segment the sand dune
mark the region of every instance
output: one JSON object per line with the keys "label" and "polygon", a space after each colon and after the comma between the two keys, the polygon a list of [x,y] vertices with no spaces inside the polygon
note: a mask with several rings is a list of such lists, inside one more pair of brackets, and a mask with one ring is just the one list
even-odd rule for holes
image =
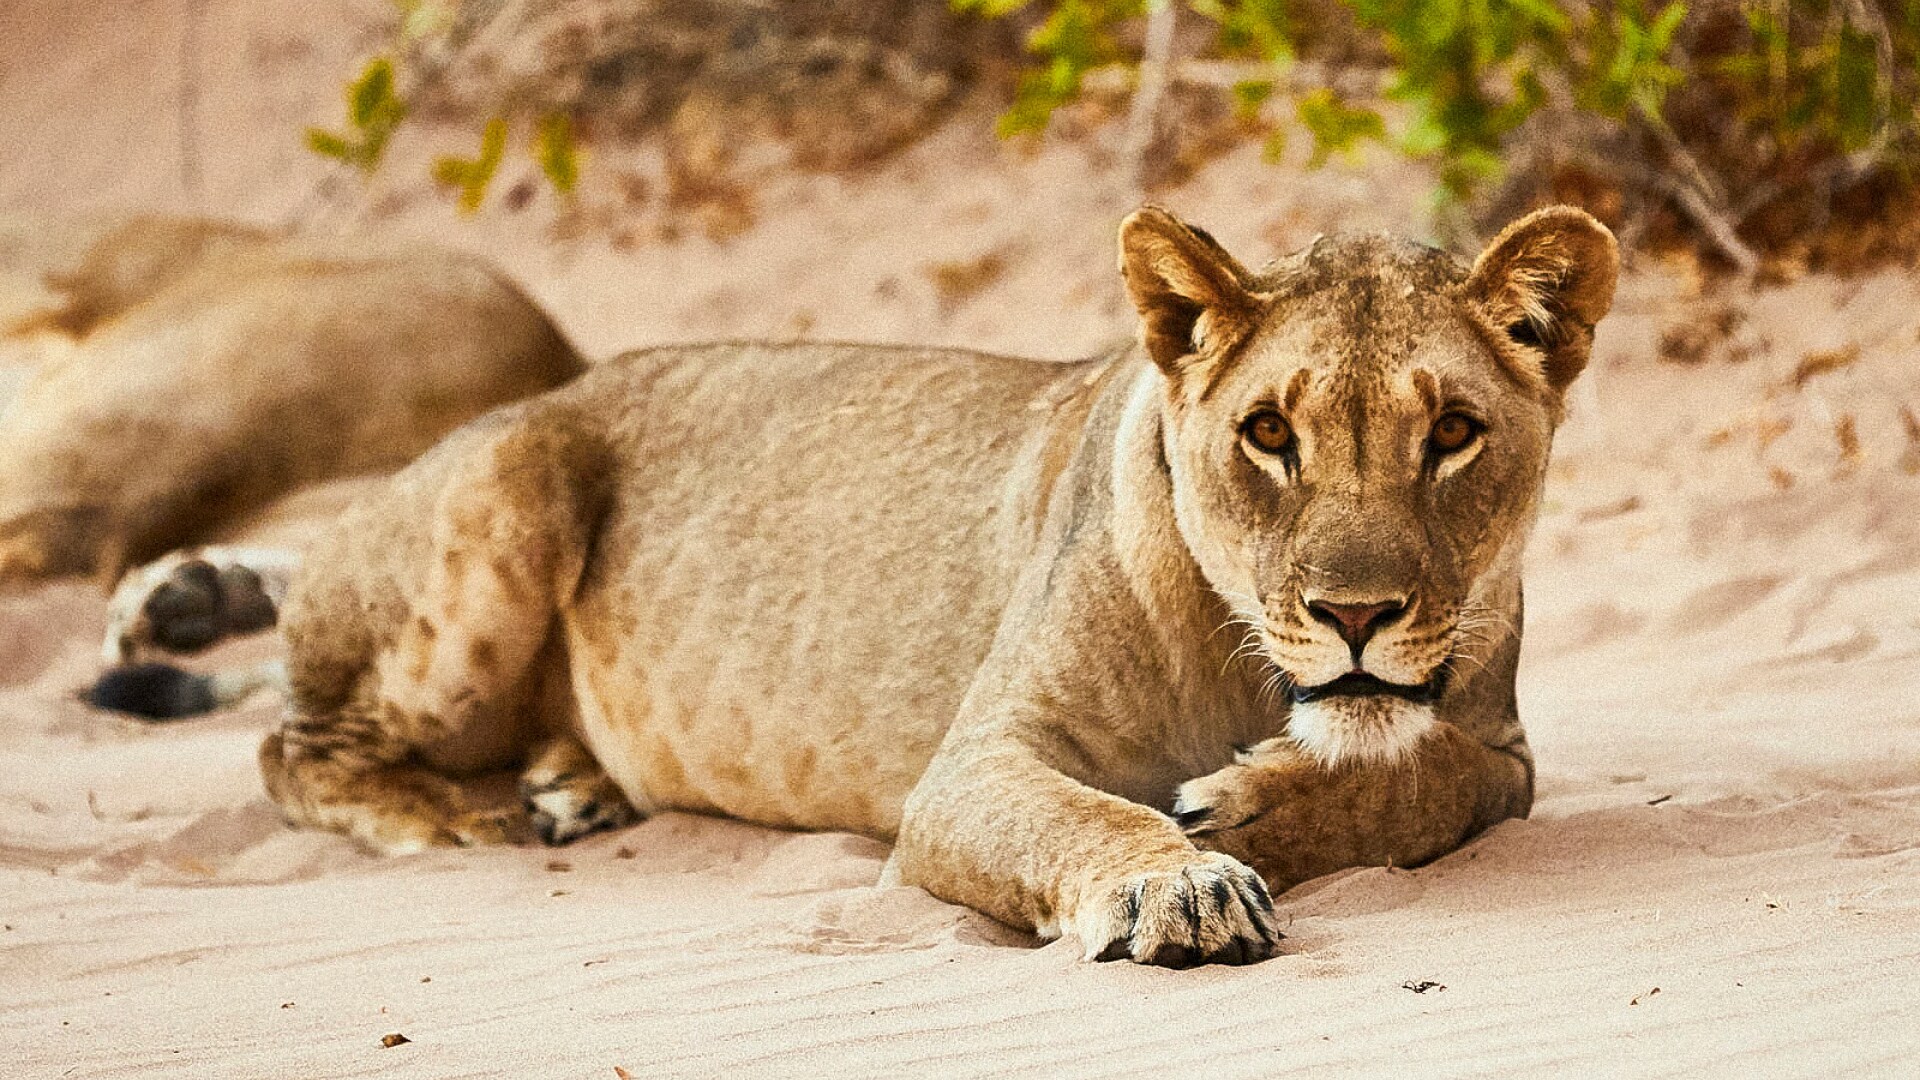
{"label": "sand dune", "polygon": [[[269,698],[206,720],[155,727],[86,710],[73,696],[94,675],[104,601],[80,585],[0,599],[0,1076],[191,1077],[754,1075],[1269,1076],[1296,1069],[1413,1075],[1908,1075],[1920,1056],[1920,613],[1920,453],[1901,413],[1920,405],[1920,279],[1892,271],[1847,283],[1817,277],[1751,294],[1701,293],[1685,269],[1641,261],[1630,273],[1566,428],[1530,559],[1522,707],[1541,767],[1537,809],[1429,868],[1336,874],[1286,895],[1287,955],[1254,968],[1175,972],[1090,964],[914,890],[872,888],[886,849],[857,836],[789,834],[676,814],[562,849],[479,850],[375,860],[335,836],[287,831],[260,794],[252,750],[279,710]],[[692,238],[620,254],[601,247],[555,248],[532,215],[458,221],[434,198],[403,188],[369,224],[484,249],[524,278],[591,352],[701,336],[804,335],[973,344],[1046,356],[1070,356],[1130,331],[1111,261],[1111,230],[1129,196],[1106,182],[1098,144],[1023,155],[992,144],[966,119],[870,178],[791,181],[762,197],[760,225],[726,248]],[[140,89],[170,69],[153,32],[180,4],[71,14],[35,0],[0,14],[0,131],[17,151],[0,160],[1,302],[31,303],[34,272],[77,248],[53,226],[140,208],[191,209],[165,152],[170,111]],[[206,106],[219,129],[201,207],[271,221],[302,201],[318,167],[283,146],[298,124],[330,115],[360,9],[287,28],[235,1],[210,4],[209,31],[232,44],[212,71]],[[1251,152],[1227,157],[1167,199],[1252,256],[1343,223],[1405,227],[1415,220],[1421,182],[1392,168],[1308,173],[1265,167]],[[1729,302],[1745,313],[1729,342],[1690,368],[1657,361],[1661,334]],[[1007,272],[971,295],[942,301],[927,268],[1005,249]],[[267,525],[281,538],[307,536],[347,490],[311,496]],[[271,93],[240,92],[270,74]]]}

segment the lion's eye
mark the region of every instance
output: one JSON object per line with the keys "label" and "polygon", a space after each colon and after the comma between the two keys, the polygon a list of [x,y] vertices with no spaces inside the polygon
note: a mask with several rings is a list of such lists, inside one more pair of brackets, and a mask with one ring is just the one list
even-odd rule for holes
{"label": "lion's eye", "polygon": [[1443,415],[1434,423],[1429,436],[1429,446],[1434,453],[1442,455],[1458,452],[1471,443],[1481,430],[1479,422],[1462,413],[1452,412]]}
{"label": "lion's eye", "polygon": [[1257,449],[1268,454],[1280,454],[1289,449],[1293,442],[1293,431],[1284,417],[1274,410],[1262,410],[1249,417],[1244,423],[1242,429],[1244,437]]}
{"label": "lion's eye", "polygon": [[1510,339],[1524,347],[1536,349],[1543,348],[1545,343],[1537,328],[1530,319],[1521,319],[1506,327],[1506,332]]}

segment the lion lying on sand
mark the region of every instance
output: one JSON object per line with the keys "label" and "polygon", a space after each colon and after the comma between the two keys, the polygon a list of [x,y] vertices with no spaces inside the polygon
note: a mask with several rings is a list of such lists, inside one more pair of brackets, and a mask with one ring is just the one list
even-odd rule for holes
{"label": "lion lying on sand", "polygon": [[274,240],[259,231],[216,223],[143,219],[97,242],[76,271],[58,278],[66,303],[16,330],[58,328],[79,340],[37,369],[0,416],[0,588],[69,575],[91,575],[109,586],[128,569],[172,550],[220,537],[277,498],[324,479],[400,468],[454,428],[490,408],[558,386],[584,370],[584,364],[547,317],[511,283],[478,259],[439,251],[364,252]]}
{"label": "lion lying on sand", "polygon": [[1065,366],[947,350],[736,344],[640,351],[462,428],[356,508],[309,553],[284,607],[293,713],[259,751],[268,793],[294,823],[342,831],[390,853],[508,838],[514,821],[472,809],[450,775],[521,766],[527,814],[550,842],[668,807],[796,828],[853,830],[895,842],[887,876],[1048,936],[1073,934],[1088,956],[1176,966],[1268,957],[1279,938],[1269,891],[1346,865],[1429,861],[1532,803],[1532,763],[1513,697],[1521,618],[1520,562],[1567,387],[1582,370],[1617,277],[1614,238],[1583,212],[1557,207],[1521,219],[1468,267],[1438,250],[1380,236],[1333,236],[1253,273],[1203,233],[1154,208],[1132,215],[1121,229],[1121,268],[1141,320],[1142,347]]}

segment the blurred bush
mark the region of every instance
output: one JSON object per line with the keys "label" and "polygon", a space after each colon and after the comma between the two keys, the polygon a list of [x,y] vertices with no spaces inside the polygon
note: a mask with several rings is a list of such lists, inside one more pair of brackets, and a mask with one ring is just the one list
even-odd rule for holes
{"label": "blurred bush", "polygon": [[[1021,24],[1030,62],[1000,123],[1008,133],[1044,130],[1059,113],[1115,87],[1142,92],[1153,82],[1209,88],[1278,152],[1290,131],[1312,138],[1314,164],[1373,141],[1435,164],[1441,225],[1470,228],[1548,198],[1581,202],[1644,243],[1698,243],[1741,270],[1912,257],[1920,249],[1914,199],[1920,155],[1920,0],[1617,0],[1568,4],[1518,0],[949,0],[958,11]],[[1154,22],[1179,24],[1179,34],[1154,34]]]}
{"label": "blurred bush", "polygon": [[[528,153],[564,205],[574,227],[597,213],[574,198],[583,159],[575,138],[634,141],[657,138],[663,149],[666,204],[697,219],[711,236],[725,237],[751,221],[753,183],[771,167],[842,171],[869,165],[924,135],[991,70],[1010,69],[1020,55],[1013,27],[964,17],[936,0],[497,0],[395,0],[397,14],[388,47],[347,88],[349,113],[346,133],[313,128],[307,139],[313,151],[372,172],[397,123],[406,117],[484,125],[475,157],[441,156],[432,175],[469,213],[481,206],[507,153],[509,125],[531,124]],[[639,173],[624,173],[613,182],[625,201],[644,201],[653,184]],[[528,188],[523,182],[508,193],[508,206],[525,206]],[[388,112],[364,107],[375,100],[392,103]]]}
{"label": "blurred bush", "polygon": [[[777,167],[840,171],[861,168],[920,138],[978,87],[1007,95],[997,126],[1003,134],[1072,136],[1108,122],[1126,125],[1122,149],[1142,191],[1177,180],[1212,155],[1257,138],[1276,156],[1303,138],[1311,166],[1376,145],[1432,164],[1437,232],[1460,241],[1545,200],[1582,203],[1639,246],[1686,246],[1743,272],[1793,273],[1812,264],[1846,268],[1920,253],[1920,0],[1187,0],[400,0],[392,47],[347,86],[347,130],[310,130],[313,150],[371,171],[394,129],[409,114],[484,126],[477,156],[439,158],[434,176],[469,209],[479,206],[507,148],[506,122],[529,124],[528,155],[570,207],[580,171],[579,139],[659,139],[667,206],[693,210],[716,237],[746,227],[757,179]],[[653,186],[637,174],[620,180],[631,202]]]}

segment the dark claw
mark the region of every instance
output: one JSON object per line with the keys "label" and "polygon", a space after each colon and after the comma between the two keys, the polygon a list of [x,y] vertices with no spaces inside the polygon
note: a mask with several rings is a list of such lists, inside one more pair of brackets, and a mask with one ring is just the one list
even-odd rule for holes
{"label": "dark claw", "polygon": [[1263,914],[1271,915],[1275,912],[1273,901],[1263,881],[1256,880],[1253,884],[1253,897]]}
{"label": "dark claw", "polygon": [[1198,954],[1202,922],[1199,898],[1192,881],[1188,879],[1182,881],[1177,893],[1189,926],[1189,937],[1193,945],[1193,951]]}
{"label": "dark claw", "polygon": [[543,812],[532,812],[529,819],[536,833],[547,846],[558,846],[560,842],[558,838],[558,821]]}
{"label": "dark claw", "polygon": [[1212,818],[1213,810],[1210,806],[1176,812],[1174,816],[1175,823],[1185,830],[1206,823]]}
{"label": "dark claw", "polygon": [[1259,916],[1257,909],[1260,905],[1258,900],[1248,901],[1244,896],[1236,899],[1247,912],[1250,920],[1261,935],[1264,955],[1273,955],[1278,949],[1278,943],[1286,935],[1277,929],[1269,929]]}

